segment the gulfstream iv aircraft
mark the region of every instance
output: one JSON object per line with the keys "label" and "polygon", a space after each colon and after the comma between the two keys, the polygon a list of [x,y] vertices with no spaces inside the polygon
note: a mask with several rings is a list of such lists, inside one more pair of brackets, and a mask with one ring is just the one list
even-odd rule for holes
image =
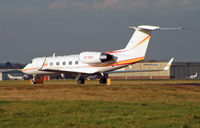
{"label": "gulfstream iv aircraft", "polygon": [[[52,57],[42,57],[34,58],[31,62],[26,65],[22,71],[27,74],[31,74],[34,78],[39,75],[44,74],[58,73],[62,74],[63,73],[72,75],[76,75],[76,80],[77,80],[79,84],[84,84],[85,80],[86,77],[94,75],[98,75],[101,76],[100,83],[106,83],[108,75],[106,74],[113,72],[118,69],[128,66],[141,61],[145,59],[145,56],[150,38],[151,36],[151,32],[154,30],[161,30],[182,29],[180,28],[161,28],[157,26],[154,26],[143,25],[135,27],[130,27],[131,29],[135,29],[135,31],[133,35],[128,43],[125,48],[118,50],[107,52],[102,52],[86,51],[76,55],[61,56],[57,56],[53,55]],[[167,70],[171,64],[173,60],[173,58],[168,64],[163,70]],[[33,83],[36,83],[35,78],[34,80],[33,78]]]}

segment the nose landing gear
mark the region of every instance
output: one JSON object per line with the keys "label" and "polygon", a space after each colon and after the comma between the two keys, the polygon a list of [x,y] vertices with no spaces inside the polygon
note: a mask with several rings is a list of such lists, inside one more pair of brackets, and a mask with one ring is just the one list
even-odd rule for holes
{"label": "nose landing gear", "polygon": [[37,75],[33,75],[33,79],[30,80],[31,84],[43,84],[44,82],[44,80],[38,76]]}

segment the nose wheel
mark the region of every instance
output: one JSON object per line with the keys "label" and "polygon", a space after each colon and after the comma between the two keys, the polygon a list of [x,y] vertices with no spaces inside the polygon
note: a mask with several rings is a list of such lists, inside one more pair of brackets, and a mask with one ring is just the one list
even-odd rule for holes
{"label": "nose wheel", "polygon": [[31,84],[43,84],[44,82],[44,80],[38,76],[37,75],[33,75],[33,79],[31,79]]}

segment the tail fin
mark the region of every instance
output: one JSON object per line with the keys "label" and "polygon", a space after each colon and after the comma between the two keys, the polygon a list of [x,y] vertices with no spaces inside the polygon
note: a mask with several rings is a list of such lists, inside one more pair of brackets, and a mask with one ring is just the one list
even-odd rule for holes
{"label": "tail fin", "polygon": [[143,58],[144,60],[147,49],[149,41],[151,36],[151,32],[155,30],[176,30],[185,29],[183,28],[161,28],[158,26],[141,25],[140,26],[134,27],[129,27],[136,30],[135,31],[132,36],[126,47],[124,49],[116,50],[118,51],[107,52],[110,53],[117,54],[121,54],[129,56],[131,56],[131,58]]}
{"label": "tail fin", "polygon": [[146,42],[147,46],[151,36],[151,31],[154,30],[158,29],[160,27],[154,26],[147,26],[141,25],[143,26],[133,27],[129,27],[136,30],[135,31],[129,42],[125,48],[127,50],[131,49],[142,44],[142,43]]}
{"label": "tail fin", "polygon": [[116,51],[108,52],[110,53],[119,54],[128,55],[126,56],[131,56],[131,58],[140,58],[140,57],[144,58],[145,56],[149,41],[151,36],[151,32],[154,30],[160,29],[161,28],[157,26],[153,26],[141,25],[142,26],[133,27],[129,27],[136,30],[135,31],[132,36],[126,47],[123,49],[121,49]]}
{"label": "tail fin", "polygon": [[9,74],[7,74],[10,79],[14,77]]}
{"label": "tail fin", "polygon": [[130,40],[126,47],[124,49],[124,54],[131,55],[131,56],[134,55],[136,57],[145,57],[145,56],[147,49],[149,41],[151,36],[151,32],[154,30],[156,30],[160,28],[161,27],[156,26],[152,26],[143,25],[136,27],[129,27],[135,29],[135,33],[134,31],[133,35]]}

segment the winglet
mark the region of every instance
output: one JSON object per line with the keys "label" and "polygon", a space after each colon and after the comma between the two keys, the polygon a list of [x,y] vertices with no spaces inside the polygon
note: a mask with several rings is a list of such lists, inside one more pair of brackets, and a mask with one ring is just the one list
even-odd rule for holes
{"label": "winglet", "polygon": [[167,65],[165,66],[163,70],[165,70],[163,71],[169,70],[170,67],[174,59],[175,58],[171,58]]}

